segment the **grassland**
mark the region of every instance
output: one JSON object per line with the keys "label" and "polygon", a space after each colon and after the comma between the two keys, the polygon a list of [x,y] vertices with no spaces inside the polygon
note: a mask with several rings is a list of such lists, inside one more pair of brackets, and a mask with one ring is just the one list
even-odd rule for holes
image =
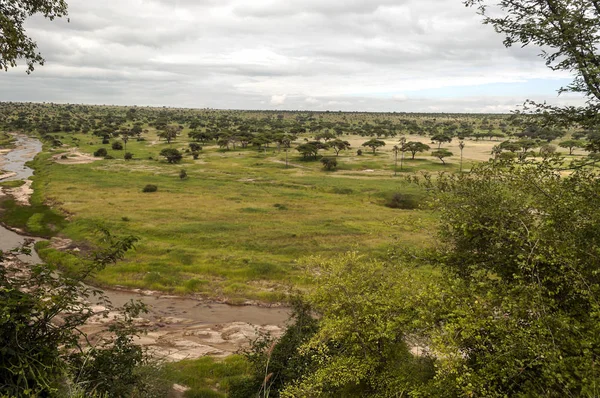
{"label": "grassland", "polygon": [[[146,142],[128,142],[127,150],[135,154],[134,160],[104,159],[85,164],[58,164],[47,154],[38,159],[40,172],[35,183],[36,193],[61,212],[69,215],[69,221],[60,234],[79,242],[94,241],[96,225],[101,224],[121,234],[132,234],[141,238],[136,250],[123,262],[98,274],[98,283],[173,292],[198,294],[213,298],[280,300],[290,286],[303,287],[302,257],[314,255],[333,256],[346,250],[357,249],[374,257],[384,256],[391,247],[399,244],[411,247],[428,245],[434,216],[425,211],[392,209],[383,205],[393,194],[400,193],[421,197],[423,193],[400,177],[393,178],[391,153],[339,155],[340,171],[324,172],[319,162],[304,161],[291,151],[288,157],[290,167],[285,167],[285,153],[272,149],[260,153],[251,149],[225,151],[213,146],[204,148],[198,161],[187,157],[181,165],[171,165],[157,158],[161,148],[170,146],[151,137]],[[457,168],[455,164],[445,166],[431,160],[418,159],[406,163],[405,170],[428,169],[432,171]],[[83,135],[74,135],[80,151],[90,153],[102,145]],[[73,261],[65,255],[47,250],[41,252],[51,261]],[[147,184],[158,185],[158,193],[143,193],[141,189]],[[187,143],[183,137],[171,145],[183,150]],[[189,177],[181,181],[178,173],[184,167]],[[126,151],[108,151],[116,157]]]}
{"label": "grassland", "polygon": [[[441,146],[454,154],[444,162],[430,156],[431,151],[417,154],[414,161],[408,152],[396,167],[392,149],[402,134],[409,141],[420,141],[438,149],[428,136],[453,127],[460,129],[469,127],[474,134],[485,132],[513,135],[519,128],[500,116],[353,114],[300,115],[295,113],[281,113],[275,118],[268,113],[149,109],[137,108],[34,106],[23,106],[31,113],[29,129],[57,130],[41,134],[46,141],[45,151],[36,158],[32,206],[22,207],[7,198],[2,203],[3,221],[41,236],[59,235],[73,240],[82,251],[78,255],[55,251],[45,244],[40,253],[46,260],[68,268],[76,265],[81,255],[98,243],[97,226],[101,225],[119,234],[131,234],[141,238],[136,248],[124,261],[101,272],[97,277],[98,284],[196,295],[215,299],[281,301],[290,288],[307,288],[302,259],[308,256],[335,256],[342,252],[355,249],[375,258],[386,258],[390,250],[400,247],[419,248],[432,244],[436,218],[424,209],[393,209],[384,205],[397,194],[408,196],[415,202],[422,202],[427,194],[403,178],[417,172],[458,171],[460,161],[457,137]],[[280,129],[289,132],[298,126],[304,126],[288,153],[272,147],[257,151],[256,147],[223,149],[213,138],[205,145],[196,161],[187,150],[193,123],[203,132],[244,131],[244,127],[274,133]],[[339,154],[337,171],[326,172],[319,161],[303,159],[293,147],[313,139],[317,131],[330,131],[344,129],[338,136],[350,142],[352,149]],[[463,155],[463,171],[471,168],[473,163],[490,159],[492,147],[505,139],[491,137],[466,139]],[[158,138],[156,125],[164,119],[181,130],[172,145]],[[131,137],[123,150],[111,150],[111,143],[122,142],[120,131],[130,131],[136,122],[143,131],[143,142]],[[185,154],[182,164],[169,164],[158,155],[163,148],[176,148]],[[375,135],[375,130],[382,132],[386,146],[374,153],[360,145]],[[91,159],[91,154],[100,148],[106,148],[113,159]],[[158,192],[144,194],[141,189],[149,183],[158,186]],[[123,160],[124,152],[132,152],[133,160]],[[335,157],[333,150],[325,150],[320,155]],[[187,178],[179,179],[181,169],[186,169]],[[110,135],[110,144],[102,144],[102,138]]]}

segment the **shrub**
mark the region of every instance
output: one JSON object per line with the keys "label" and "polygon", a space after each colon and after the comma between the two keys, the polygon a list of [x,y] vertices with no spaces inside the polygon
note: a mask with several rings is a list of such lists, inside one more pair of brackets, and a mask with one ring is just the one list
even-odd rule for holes
{"label": "shrub", "polygon": [[112,143],[112,149],[115,150],[123,150],[123,144],[120,142],[117,141]]}
{"label": "shrub", "polygon": [[555,153],[557,149],[557,147],[551,144],[546,144],[542,146],[541,146],[539,151],[539,155],[542,157],[547,157]]}
{"label": "shrub", "polygon": [[68,157],[67,155],[66,155],[61,155],[60,159],[64,160],[69,158]]}
{"label": "shrub", "polygon": [[363,153],[361,149],[358,149],[357,151],[357,155],[360,156],[362,156]]}
{"label": "shrub", "polygon": [[334,170],[337,166],[337,160],[334,158],[323,158],[322,157],[321,162],[323,165],[324,169],[329,171]]}
{"label": "shrub", "polygon": [[179,176],[182,180],[187,178],[187,173],[185,169],[181,169],[180,173],[179,171]]}
{"label": "shrub", "polygon": [[158,188],[157,186],[152,184],[148,184],[143,188],[143,192],[147,192],[145,193],[151,192],[155,192],[159,189]]}
{"label": "shrub", "polygon": [[99,149],[95,151],[93,155],[96,157],[103,157],[107,156],[108,153],[106,149],[104,148],[99,148]]}
{"label": "shrub", "polygon": [[124,158],[125,160],[129,160],[133,159],[133,155],[134,156],[131,152],[127,152],[124,154]]}
{"label": "shrub", "polygon": [[174,163],[178,163],[180,162],[182,158],[182,154],[176,149],[170,148],[166,148],[162,150],[161,149],[160,156],[161,156],[165,157],[168,162],[169,163],[173,164]]}
{"label": "shrub", "polygon": [[193,159],[196,160],[199,158],[199,152],[195,151],[193,152],[192,153]]}
{"label": "shrub", "polygon": [[189,144],[189,146],[192,152],[198,152],[202,150],[202,146],[199,146],[201,145],[195,142],[193,142]]}
{"label": "shrub", "polygon": [[334,187],[332,190],[333,193],[338,194],[348,195],[354,193],[353,189],[349,188]]}
{"label": "shrub", "polygon": [[107,155],[103,158],[108,160],[112,159],[115,159],[114,156],[111,155]]}
{"label": "shrub", "polygon": [[411,194],[395,193],[385,204],[387,207],[395,209],[414,209],[418,208],[419,204],[419,200],[416,196]]}
{"label": "shrub", "polygon": [[109,137],[108,136],[104,136],[106,137],[103,137],[102,144],[104,144],[105,145],[110,143]]}

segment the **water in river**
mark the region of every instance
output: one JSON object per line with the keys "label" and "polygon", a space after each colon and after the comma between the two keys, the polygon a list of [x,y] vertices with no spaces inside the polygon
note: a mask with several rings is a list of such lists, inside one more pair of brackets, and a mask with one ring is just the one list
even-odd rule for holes
{"label": "water in river", "polygon": [[10,181],[23,180],[27,179],[33,175],[33,170],[25,165],[26,162],[33,160],[36,155],[41,151],[42,145],[40,141],[26,136],[18,135],[16,138],[16,148],[4,155],[0,155],[4,158],[0,162],[0,169],[13,176],[4,179],[1,181]]}

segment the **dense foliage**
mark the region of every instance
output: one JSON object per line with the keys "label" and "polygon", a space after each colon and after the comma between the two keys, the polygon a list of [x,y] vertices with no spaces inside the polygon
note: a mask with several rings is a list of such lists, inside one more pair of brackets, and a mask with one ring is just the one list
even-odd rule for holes
{"label": "dense foliage", "polygon": [[[581,169],[565,177],[555,169],[553,159],[539,163],[523,161],[487,163],[467,174],[441,176],[434,181],[427,177],[421,182],[434,192],[430,205],[440,212],[439,247],[429,252],[397,252],[387,262],[371,261],[352,252],[333,259],[314,258],[307,268],[317,287],[306,297],[307,303],[318,315],[318,326],[313,335],[290,355],[300,355],[309,366],[284,385],[272,384],[270,389],[285,397],[310,396],[348,396],[531,397],[596,396],[600,375],[596,365],[600,357],[600,275],[600,176]],[[264,361],[259,374],[264,377],[271,371]],[[423,268],[435,270],[431,273],[423,272]]]}
{"label": "dense foliage", "polygon": [[[124,306],[122,317],[108,324],[108,336],[96,345],[90,344],[81,329],[92,317],[101,317],[109,311],[93,312],[91,303],[101,303],[110,309],[111,305],[100,292],[83,284],[84,279],[120,259],[135,244],[136,238],[129,236],[118,238],[103,230],[105,246],[93,254],[86,266],[77,271],[62,273],[47,265],[30,266],[19,261],[13,252],[0,254],[0,395],[10,397],[63,397],[76,395],[121,397],[142,396],[154,396],[166,393],[164,386],[148,383],[139,371],[150,359],[141,348],[133,343],[133,337],[140,332],[133,320],[141,311],[145,311],[143,305],[133,302]],[[28,253],[29,249],[17,250]]]}

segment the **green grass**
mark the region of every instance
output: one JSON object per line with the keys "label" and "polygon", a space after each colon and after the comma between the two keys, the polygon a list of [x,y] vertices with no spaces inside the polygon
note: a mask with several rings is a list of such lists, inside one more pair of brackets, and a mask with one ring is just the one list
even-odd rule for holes
{"label": "green grass", "polygon": [[[31,208],[19,208],[7,200],[3,205],[7,222],[45,236],[51,235],[58,229],[67,237],[79,242],[96,242],[95,229],[99,223],[120,234],[132,234],[141,238],[134,251],[128,254],[125,260],[102,271],[97,277],[98,284],[158,290],[181,294],[194,294],[210,298],[253,299],[264,301],[281,301],[291,286],[302,288],[305,284],[300,258],[312,255],[335,256],[344,251],[356,249],[372,257],[384,257],[392,246],[420,247],[428,244],[434,215],[422,210],[400,210],[387,208],[384,203],[396,192],[421,197],[424,193],[400,177],[394,178],[390,154],[383,152],[376,155],[340,156],[339,160],[353,165],[350,170],[324,172],[319,161],[301,161],[300,156],[290,156],[291,168],[281,164],[286,155],[273,149],[262,153],[251,150],[222,151],[213,146],[205,146],[197,162],[187,155],[181,165],[170,165],[158,158],[159,151],[168,145],[163,142],[153,144],[154,138],[150,133],[146,142],[129,141],[127,150],[135,154],[135,160],[125,161],[119,155],[113,160],[102,159],[90,164],[63,165],[52,162],[50,153],[42,153],[35,161],[34,194]],[[98,138],[77,133],[81,152],[89,153],[100,147]],[[73,267],[73,260],[47,250],[41,252],[46,259],[60,266]],[[427,160],[417,160],[420,169],[440,170],[443,165]],[[142,189],[147,184],[158,185],[158,192],[143,193]],[[188,179],[182,180],[178,177],[181,168],[187,169]],[[173,142],[172,147],[184,149],[188,142]],[[390,219],[407,228],[389,228]],[[69,223],[65,222],[59,214],[69,215]],[[374,172],[364,172],[365,168],[373,171],[376,164],[381,166]]]}
{"label": "green grass", "polygon": [[11,135],[6,132],[1,132],[0,130],[0,149],[5,149],[14,147],[13,142],[14,144],[15,139]]}
{"label": "green grass", "polygon": [[5,188],[11,189],[13,188],[17,188],[25,184],[25,181],[21,180],[17,180],[15,181],[6,181],[0,182],[0,187]]}
{"label": "green grass", "polygon": [[228,389],[231,384],[245,377],[249,374],[250,370],[248,362],[241,356],[235,355],[219,360],[207,357],[196,360],[190,360],[169,364],[166,367],[165,377],[171,382],[186,386],[191,389],[183,395],[187,398],[210,398],[225,397]]}

